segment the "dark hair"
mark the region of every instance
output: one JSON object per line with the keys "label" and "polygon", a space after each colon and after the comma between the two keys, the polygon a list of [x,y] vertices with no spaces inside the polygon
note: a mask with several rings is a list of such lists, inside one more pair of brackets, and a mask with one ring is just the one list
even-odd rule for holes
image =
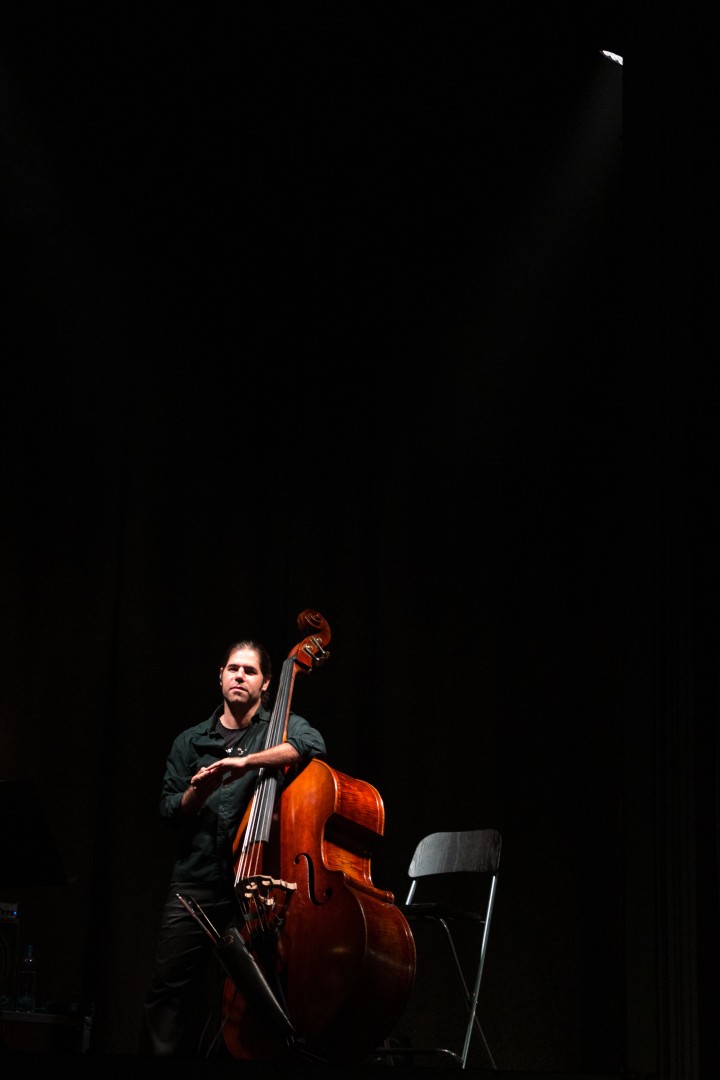
{"label": "dark hair", "polygon": [[263,692],[262,701],[263,705],[268,707],[270,698],[270,683],[272,679],[272,665],[270,656],[264,645],[252,639],[246,639],[233,643],[226,651],[220,667],[224,669],[232,653],[239,649],[250,649],[256,652],[259,659],[260,669],[264,680],[268,680],[268,688]]}

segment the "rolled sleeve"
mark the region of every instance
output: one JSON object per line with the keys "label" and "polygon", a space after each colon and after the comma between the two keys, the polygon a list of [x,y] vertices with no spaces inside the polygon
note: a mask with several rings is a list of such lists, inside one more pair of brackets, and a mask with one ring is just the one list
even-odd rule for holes
{"label": "rolled sleeve", "polygon": [[163,780],[161,797],[159,809],[160,815],[172,825],[178,825],[183,819],[181,812],[181,801],[190,779],[194,772],[194,753],[184,734],[176,739],[172,746],[167,761]]}
{"label": "rolled sleeve", "polygon": [[323,737],[318,730],[312,727],[304,717],[291,713],[288,719],[287,742],[293,745],[303,759],[310,759],[318,757],[323,758],[326,754],[326,745]]}

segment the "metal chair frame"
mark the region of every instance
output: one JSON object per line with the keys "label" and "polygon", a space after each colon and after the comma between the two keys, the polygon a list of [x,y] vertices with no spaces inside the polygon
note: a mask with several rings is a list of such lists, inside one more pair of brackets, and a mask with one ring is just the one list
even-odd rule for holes
{"label": "metal chair frame", "polygon": [[[490,930],[496,895],[502,839],[500,834],[495,828],[432,833],[423,838],[416,847],[408,871],[411,881],[405,903],[399,906],[408,920],[430,920],[440,925],[448,942],[463,991],[469,1015],[461,1053],[445,1047],[389,1047],[388,1040],[378,1052],[381,1056],[444,1055],[466,1069],[473,1033],[477,1031],[493,1070],[497,1067],[477,1015],[479,994],[484,970]],[[435,901],[416,902],[415,898],[419,880],[426,878],[445,879],[458,872],[466,875],[479,874],[491,877],[484,911]],[[451,924],[460,922],[482,924],[480,950],[471,990],[465,975]]]}

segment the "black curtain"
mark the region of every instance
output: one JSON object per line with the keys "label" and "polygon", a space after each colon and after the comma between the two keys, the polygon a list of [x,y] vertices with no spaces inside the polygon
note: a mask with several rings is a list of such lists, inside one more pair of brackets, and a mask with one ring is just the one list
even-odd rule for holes
{"label": "black curtain", "polygon": [[[711,364],[697,346],[717,280],[695,261],[700,235],[713,247],[712,176],[697,138],[669,146],[695,111],[694,68],[676,110],[670,90],[683,84],[648,46],[638,23],[591,11],[571,20],[521,4],[500,12],[401,3],[343,13],[325,4],[247,13],[72,4],[27,19],[25,6],[4,17],[5,171],[3,206],[6,317],[3,778],[34,784],[68,880],[18,887],[21,938],[35,941],[46,1002],[93,1001],[95,1047],[131,1054],[173,850],[156,812],[160,780],[171,738],[214,708],[217,670],[225,645],[248,632],[266,640],[278,667],[297,640],[296,615],[309,606],[322,612],[332,628],[329,662],[297,683],[295,706],[324,730],[333,767],[378,786],[388,821],[373,857],[373,881],[402,895],[414,843],[433,829],[496,826],[504,835],[504,860],[486,976],[483,1025],[501,1070],[616,1072],[712,1061],[713,954],[716,899],[715,604]],[[624,67],[600,54],[629,50]]]}

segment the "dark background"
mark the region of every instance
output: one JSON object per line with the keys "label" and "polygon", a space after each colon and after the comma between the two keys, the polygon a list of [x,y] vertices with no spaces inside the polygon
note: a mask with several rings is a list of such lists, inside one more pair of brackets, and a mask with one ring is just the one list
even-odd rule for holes
{"label": "dark background", "polygon": [[[552,4],[263,5],[262,9],[70,4],[3,6],[0,48],[2,91],[3,356],[2,703],[0,779],[30,782],[34,805],[4,808],[5,850],[27,852],[26,868],[4,856],[3,899],[19,901],[19,938],[36,944],[43,1001],[94,1003],[93,1049],[132,1054],[173,850],[156,811],[165,756],[176,733],[211,713],[224,647],[247,633],[267,642],[277,669],[298,639],[298,612],[317,608],[332,628],[329,663],[296,683],[294,705],[326,734],[331,765],[380,789],[388,821],[373,860],[373,882],[404,897],[407,865],[418,838],[435,829],[498,827],[504,836],[503,866],[480,1011],[499,1069],[692,1076],[716,1063],[717,958],[717,534],[714,396],[717,215],[712,201],[717,94],[711,57],[716,27],[694,11]],[[42,880],[54,844],[68,880]],[[602,48],[625,55],[624,68],[600,55]]]}

